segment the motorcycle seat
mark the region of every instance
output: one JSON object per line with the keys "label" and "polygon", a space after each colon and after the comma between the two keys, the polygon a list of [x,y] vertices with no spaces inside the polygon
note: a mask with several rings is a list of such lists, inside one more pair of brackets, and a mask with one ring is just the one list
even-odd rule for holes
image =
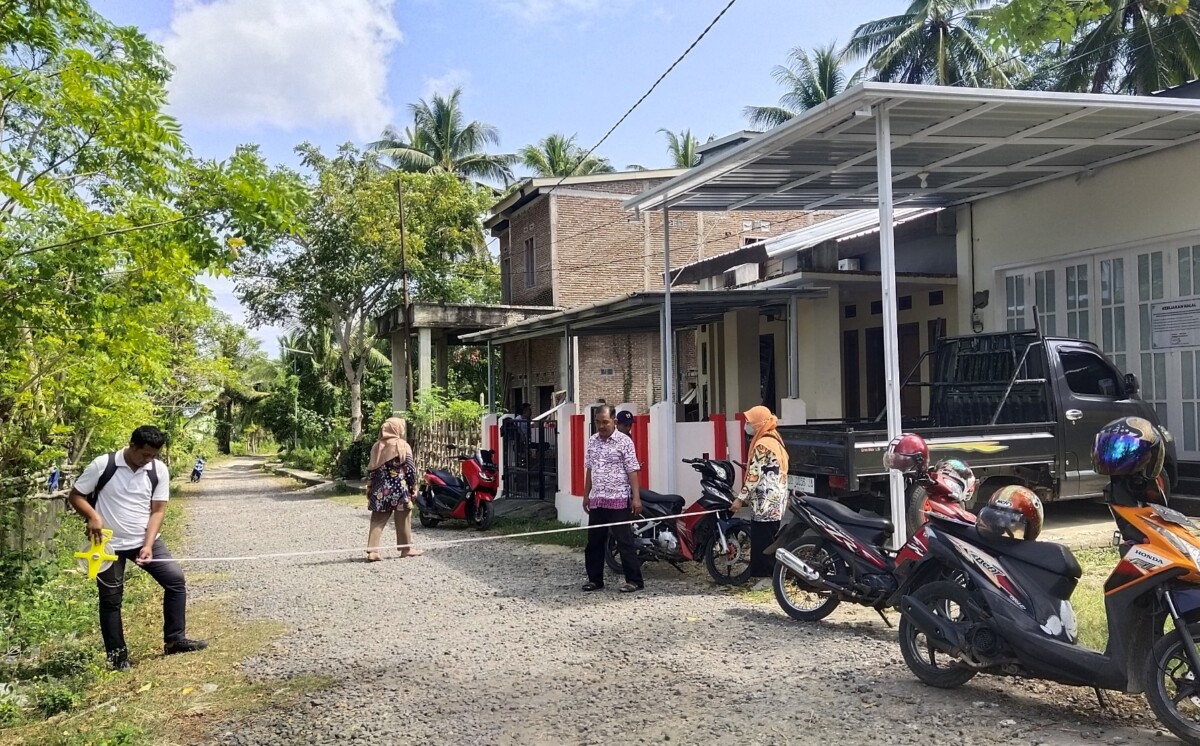
{"label": "motorcycle seat", "polygon": [[1052,542],[1030,541],[1011,539],[987,540],[976,532],[976,537],[980,544],[1003,556],[1037,567],[1058,575],[1079,579],[1082,574],[1082,569],[1070,549],[1065,545]]}
{"label": "motorcycle seat", "polygon": [[643,503],[656,503],[666,505],[674,508],[674,512],[679,512],[683,508],[685,501],[683,497],[679,495],[658,493],[650,490],[642,489],[639,494]]}
{"label": "motorcycle seat", "polygon": [[457,487],[462,486],[462,482],[460,478],[446,470],[434,468],[428,470],[428,473],[436,477],[443,482],[449,487]]}
{"label": "motorcycle seat", "polygon": [[839,523],[871,529],[889,534],[894,531],[894,526],[891,520],[880,516],[869,516],[853,510],[835,501],[822,498],[804,496],[804,502],[813,509]]}

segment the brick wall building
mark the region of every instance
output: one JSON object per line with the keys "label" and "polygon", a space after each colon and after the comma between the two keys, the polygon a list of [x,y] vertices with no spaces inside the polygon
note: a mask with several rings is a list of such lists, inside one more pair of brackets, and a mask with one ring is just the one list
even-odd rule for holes
{"label": "brick wall building", "polygon": [[[637,215],[622,210],[621,201],[682,173],[679,169],[576,177],[528,179],[495,207],[484,224],[499,243],[504,304],[572,308],[639,291],[662,289],[664,217],[660,213]],[[633,402],[643,412],[661,396],[660,338],[658,334],[582,337],[577,346],[577,400],[584,404],[602,399],[610,403]],[[761,239],[802,228],[827,217],[831,213],[743,212],[731,213],[679,213],[670,215],[671,261],[675,267],[720,254]],[[504,344],[500,391],[505,408],[514,409],[521,402],[531,403],[536,414],[552,406],[554,392],[565,390],[564,362],[561,341],[554,338]],[[677,348],[681,395],[696,381],[695,335],[682,333]]]}

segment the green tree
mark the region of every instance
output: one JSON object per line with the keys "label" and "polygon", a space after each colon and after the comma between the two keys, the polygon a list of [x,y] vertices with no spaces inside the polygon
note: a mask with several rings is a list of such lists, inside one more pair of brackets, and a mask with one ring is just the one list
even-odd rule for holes
{"label": "green tree", "polygon": [[743,112],[752,126],[767,129],[779,126],[802,112],[817,106],[841,93],[847,86],[848,77],[845,70],[845,54],[833,43],[813,48],[811,54],[799,46],[790,51],[785,65],[776,66],[772,71],[772,76],[785,90],[777,106],[746,106]]}
{"label": "green tree", "polygon": [[846,48],[846,56],[866,59],[865,75],[875,80],[914,84],[958,85],[978,87],[1012,87],[1013,80],[1026,72],[1022,60],[990,44],[987,23],[996,0],[912,0],[904,13],[862,24],[855,31]]}
{"label": "green tree", "polygon": [[614,169],[607,159],[587,154],[575,141],[575,135],[570,136],[554,133],[545,137],[535,145],[527,145],[520,150],[519,155],[522,164],[539,177],[556,177],[579,176],[601,173],[612,173]]}
{"label": "green tree", "polygon": [[500,142],[499,132],[495,126],[477,120],[467,121],[461,107],[461,89],[455,89],[449,96],[433,95],[431,101],[421,100],[408,106],[414,123],[402,133],[390,125],[378,140],[368,147],[386,156],[399,170],[415,172],[450,173],[465,179],[509,183],[513,178],[512,167],[518,157],[510,154],[490,154],[485,151],[488,146],[498,146]]}
{"label": "green tree", "polygon": [[162,112],[170,69],[159,48],[133,29],[115,26],[93,12],[83,0],[32,0],[6,3],[0,21],[5,46],[0,52],[0,472],[43,465],[48,458],[77,460],[93,449],[117,445],[135,424],[166,417],[167,394],[161,377],[191,362],[168,344],[170,329],[206,305],[199,272],[221,272],[241,249],[269,244],[269,236],[287,224],[301,191],[291,174],[269,170],[253,147],[240,149],[225,163],[190,159],[175,122]]}
{"label": "green tree", "polygon": [[1200,77],[1200,2],[1181,0],[1105,0],[1099,10],[1089,3],[1093,12],[1077,24],[1074,38],[1057,53],[1044,59],[1055,90],[1144,95]]}
{"label": "green tree", "polygon": [[665,135],[668,147],[668,154],[672,168],[690,168],[699,164],[701,156],[698,151],[700,144],[699,140],[688,129],[677,133],[664,128],[657,131]]}
{"label": "green tree", "polygon": [[[400,300],[402,259],[413,274],[417,290],[448,281],[457,261],[477,255],[482,244],[481,206],[487,195],[449,174],[399,174],[381,169],[376,153],[364,152],[347,143],[331,158],[309,143],[296,148],[309,175],[310,202],[301,228],[283,237],[271,252],[247,253],[241,258],[236,290],[256,322],[295,322],[312,329],[327,324],[336,343],[341,370],[349,392],[349,429],[352,441],[360,441],[363,430],[362,382],[375,345],[374,320]],[[402,183],[405,203],[406,257],[401,250],[396,184]]]}

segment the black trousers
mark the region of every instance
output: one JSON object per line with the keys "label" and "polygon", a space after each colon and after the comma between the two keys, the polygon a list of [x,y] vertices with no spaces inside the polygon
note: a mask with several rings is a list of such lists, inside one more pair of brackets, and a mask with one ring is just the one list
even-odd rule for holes
{"label": "black trousers", "polygon": [[[140,549],[114,551],[118,559],[106,570],[97,576],[100,626],[106,652],[110,657],[126,649],[121,611],[123,599],[125,567],[127,561],[135,561]],[[163,589],[163,634],[165,643],[172,643],[184,638],[186,625],[186,588],[184,574],[178,562],[152,562],[143,568]],[[162,540],[158,538],[152,548],[154,559],[171,559],[172,556]]]}
{"label": "black trousers", "polygon": [[[605,526],[589,529],[585,555],[585,564],[589,582],[603,585],[605,560],[608,549],[609,531],[613,532],[620,554],[626,582],[641,587],[643,583],[640,560],[635,547],[632,529],[630,525],[609,527]],[[622,509],[591,508],[588,519],[589,526],[634,520],[631,510],[627,507]]]}
{"label": "black trousers", "polygon": [[773,543],[780,527],[781,521],[751,521],[751,576],[758,578],[772,577],[775,561],[773,557],[765,554],[765,550]]}

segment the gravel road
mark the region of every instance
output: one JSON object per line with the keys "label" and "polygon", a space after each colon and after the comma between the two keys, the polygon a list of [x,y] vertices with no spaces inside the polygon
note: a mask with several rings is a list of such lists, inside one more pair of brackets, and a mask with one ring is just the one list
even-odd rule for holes
{"label": "gravel road", "polygon": [[[823,624],[804,626],[786,619],[774,605],[752,604],[711,584],[701,572],[648,566],[645,592],[626,596],[611,590],[583,595],[582,553],[566,548],[500,541],[429,550],[425,556],[366,564],[359,555],[219,564],[225,578],[199,594],[236,592],[245,615],[284,622],[292,630],[264,655],[243,664],[252,676],[331,675],[340,684],[306,697],[295,708],[271,710],[213,730],[211,744],[630,744],[639,743],[730,744],[1138,744],[1179,743],[1160,730],[1139,697],[1111,696],[1112,711],[1100,710],[1091,691],[985,676],[956,691],[938,691],[917,683],[901,661],[894,633],[872,611],[840,610]],[[226,556],[365,544],[367,512],[285,489],[246,458],[208,471],[188,509],[189,555]],[[463,528],[445,527],[417,532],[418,540],[475,535]]]}

